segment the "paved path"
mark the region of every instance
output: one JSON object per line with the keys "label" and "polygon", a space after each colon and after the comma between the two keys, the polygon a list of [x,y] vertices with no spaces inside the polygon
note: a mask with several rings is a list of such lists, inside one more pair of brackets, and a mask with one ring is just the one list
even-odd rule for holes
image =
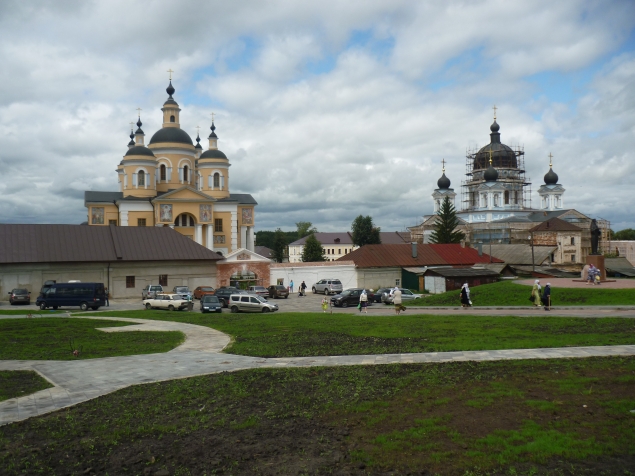
{"label": "paved path", "polygon": [[580,358],[596,356],[635,356],[635,345],[626,345],[598,347],[577,347],[483,351],[438,352],[426,353],[283,358],[261,358],[219,353],[229,343],[231,338],[220,332],[206,327],[182,323],[123,318],[93,317],[95,319],[133,322],[137,325],[101,329],[107,332],[146,331],[182,331],[187,337],[182,345],[166,353],[69,361],[0,361],[0,370],[34,370],[55,386],[27,396],[0,402],[0,425],[47,413],[92,399],[132,385],[231,371],[259,368],[290,368],[320,366],[360,365],[373,365],[397,363],[418,363],[563,358]]}

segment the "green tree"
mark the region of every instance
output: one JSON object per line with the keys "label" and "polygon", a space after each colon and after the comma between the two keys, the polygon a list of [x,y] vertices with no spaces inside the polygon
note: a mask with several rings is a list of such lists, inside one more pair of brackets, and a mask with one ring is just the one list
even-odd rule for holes
{"label": "green tree", "polygon": [[273,256],[276,262],[281,263],[287,255],[287,249],[288,243],[284,232],[279,228],[274,232],[274,238],[272,246]]}
{"label": "green tree", "polygon": [[369,244],[381,244],[380,233],[380,228],[373,225],[372,217],[360,215],[354,219],[351,227],[352,233],[353,244],[360,247]]}
{"label": "green tree", "polygon": [[312,223],[310,222],[301,221],[296,223],[297,231],[297,239],[299,239],[309,235],[309,234],[316,233],[318,232],[316,228],[312,227]]}
{"label": "green tree", "polygon": [[314,234],[310,234],[306,240],[305,244],[303,248],[302,257],[302,262],[312,262],[325,261],[326,259],[324,256],[324,250],[321,244],[317,239]]}
{"label": "green tree", "polygon": [[455,230],[459,223],[455,210],[448,197],[445,197],[437,214],[438,218],[436,220],[433,231],[430,238],[431,243],[437,244],[460,243],[465,237],[464,233]]}
{"label": "green tree", "polygon": [[611,236],[612,240],[635,240],[635,230],[630,228],[622,230],[615,232],[614,233],[611,229]]}

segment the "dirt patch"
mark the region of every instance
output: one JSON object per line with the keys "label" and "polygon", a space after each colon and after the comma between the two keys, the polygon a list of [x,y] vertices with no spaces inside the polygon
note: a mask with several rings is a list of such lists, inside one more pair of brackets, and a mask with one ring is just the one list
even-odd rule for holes
{"label": "dirt patch", "polygon": [[[635,471],[635,414],[635,358],[617,359],[604,359],[468,363],[245,371],[132,387],[63,411],[0,428],[0,473],[5,474],[44,474],[261,475],[468,475],[515,474],[572,475],[622,475]],[[553,447],[566,444],[563,453],[553,452]],[[534,446],[542,441],[552,445],[546,448]]]}

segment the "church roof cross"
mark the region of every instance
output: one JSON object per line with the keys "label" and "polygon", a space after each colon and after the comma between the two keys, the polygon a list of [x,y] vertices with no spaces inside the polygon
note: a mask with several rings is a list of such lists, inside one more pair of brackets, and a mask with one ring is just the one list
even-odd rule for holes
{"label": "church roof cross", "polygon": [[142,110],[139,106],[137,109],[138,113],[138,117],[140,118],[140,113]]}
{"label": "church roof cross", "polygon": [[172,73],[174,72],[171,68],[166,71],[169,73],[169,79],[171,82],[172,77]]}
{"label": "church roof cross", "polygon": [[442,162],[442,172],[445,173],[445,161],[443,157]]}
{"label": "church roof cross", "polygon": [[550,160],[550,164],[549,165],[551,169],[552,166],[552,161],[553,155],[552,157],[551,151],[549,155]]}
{"label": "church roof cross", "polygon": [[497,108],[495,104],[492,109],[494,110],[494,118],[495,122],[497,118],[497,114],[496,112],[498,108]]}

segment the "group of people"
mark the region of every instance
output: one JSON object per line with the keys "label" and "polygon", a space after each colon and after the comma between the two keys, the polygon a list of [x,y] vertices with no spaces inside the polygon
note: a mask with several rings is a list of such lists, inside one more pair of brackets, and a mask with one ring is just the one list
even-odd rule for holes
{"label": "group of people", "polygon": [[532,288],[532,291],[530,299],[533,303],[535,307],[539,307],[543,305],[545,311],[551,311],[551,284],[548,282],[543,290],[540,284],[540,280],[536,279]]}

